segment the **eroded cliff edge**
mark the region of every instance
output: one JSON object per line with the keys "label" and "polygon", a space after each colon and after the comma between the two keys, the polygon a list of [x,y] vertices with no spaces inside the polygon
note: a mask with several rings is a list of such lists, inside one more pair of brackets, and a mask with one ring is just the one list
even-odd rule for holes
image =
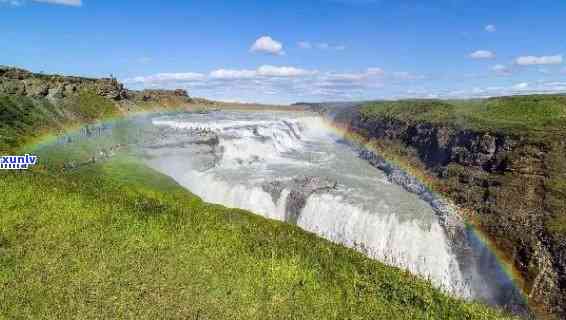
{"label": "eroded cliff edge", "polygon": [[334,124],[364,138],[376,149],[387,157],[398,159],[423,172],[431,179],[431,186],[461,207],[475,213],[470,217],[496,244],[522,275],[525,291],[531,305],[543,312],[564,316],[566,311],[566,125],[566,96],[527,96],[498,98],[469,102],[448,102],[424,100],[373,103],[337,108],[316,105],[316,109],[332,120]]}

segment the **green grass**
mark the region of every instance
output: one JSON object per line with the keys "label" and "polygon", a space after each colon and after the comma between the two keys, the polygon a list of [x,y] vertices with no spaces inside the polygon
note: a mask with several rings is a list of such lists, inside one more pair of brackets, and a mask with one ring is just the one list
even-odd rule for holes
{"label": "green grass", "polygon": [[566,236],[566,215],[562,214],[554,217],[552,217],[547,221],[546,226],[550,232],[557,235]]}
{"label": "green grass", "polygon": [[14,150],[33,139],[38,137],[49,131],[63,130],[68,125],[92,122],[120,114],[114,102],[97,95],[90,91],[82,91],[75,96],[55,103],[47,99],[34,99],[23,96],[0,96],[0,151]]}
{"label": "green grass", "polygon": [[566,163],[564,160],[564,155],[566,151],[566,144],[563,139],[562,141],[556,141],[553,146],[553,152],[547,156],[547,169],[549,172],[548,177],[545,182],[545,187],[546,191],[545,198],[545,203],[548,211],[555,213],[546,221],[546,227],[548,231],[560,241],[566,241]]}
{"label": "green grass", "polygon": [[398,120],[413,123],[427,122],[441,124],[448,124],[460,128],[467,128],[475,130],[506,132],[516,134],[541,134],[545,136],[551,133],[563,133],[566,129],[566,96],[548,95],[532,95],[528,96],[501,97],[482,100],[452,100],[448,101],[434,100],[407,100],[374,102],[364,105],[361,110],[361,114],[366,118]]}
{"label": "green grass", "polygon": [[100,96],[92,91],[83,91],[64,102],[66,104],[65,109],[71,112],[75,117],[80,119],[83,121],[89,121],[91,122],[96,120],[108,118],[117,114],[116,105],[110,100]]}
{"label": "green grass", "polygon": [[65,319],[124,318],[146,319],[165,318],[188,319],[501,319],[502,315],[480,304],[466,303],[443,294],[426,282],[398,269],[385,266],[354,251],[328,242],[290,225],[268,220],[243,211],[205,203],[169,179],[128,158],[120,158],[68,173],[39,170],[23,173],[1,173],[0,182],[0,319],[39,318]]}
{"label": "green grass", "polygon": [[46,100],[37,101],[27,97],[15,96],[0,96],[0,150],[11,150],[22,144],[28,139],[35,135],[39,129],[48,127],[57,128],[64,119],[61,109],[56,107]]}

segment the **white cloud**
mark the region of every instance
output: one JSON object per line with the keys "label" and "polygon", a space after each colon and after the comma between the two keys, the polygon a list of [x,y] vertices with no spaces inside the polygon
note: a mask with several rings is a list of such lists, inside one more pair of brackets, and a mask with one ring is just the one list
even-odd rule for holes
{"label": "white cloud", "polygon": [[374,79],[382,78],[386,73],[380,68],[373,67],[368,69],[364,72],[352,73],[326,73],[323,77],[325,81],[338,82],[360,82],[364,81],[366,82],[370,82]]}
{"label": "white cloud", "polygon": [[217,69],[219,70],[215,70],[210,73],[210,77],[214,79],[221,79],[225,80],[234,79],[251,79],[256,77],[256,71],[254,70],[239,70],[221,69]]}
{"label": "white cloud", "polygon": [[475,59],[493,59],[497,56],[492,51],[484,50],[477,50],[469,55],[470,58]]}
{"label": "white cloud", "polygon": [[52,4],[69,6],[73,6],[78,7],[82,6],[82,0],[33,0],[34,2],[38,2]]}
{"label": "white cloud", "polygon": [[[60,5],[77,7],[81,7],[82,5],[82,0],[30,0],[33,2],[51,4],[56,5]],[[20,6],[26,3],[26,0],[0,0],[0,3],[6,3],[12,6]]]}
{"label": "white cloud", "polygon": [[297,77],[311,75],[315,74],[318,72],[292,67],[278,67],[269,65],[265,65],[257,68],[257,74],[261,76],[280,77]]}
{"label": "white cloud", "polygon": [[318,49],[325,50],[332,50],[341,51],[346,49],[347,48],[343,45],[333,45],[326,43],[317,43],[316,46]]}
{"label": "white cloud", "polygon": [[358,72],[347,73],[331,72],[322,72],[290,66],[282,66],[264,65],[254,69],[217,69],[206,74],[196,73],[164,73],[127,79],[123,81],[133,89],[154,88],[174,89],[179,88],[188,90],[192,96],[199,96],[221,100],[239,100],[268,102],[281,101],[289,102],[303,101],[342,100],[355,100],[368,99],[372,92],[380,92],[387,82],[388,78],[384,77],[385,73],[382,69],[374,67]]}
{"label": "white cloud", "polygon": [[20,6],[23,4],[23,0],[0,0],[0,4],[5,3],[10,6],[15,6],[13,7]]}
{"label": "white cloud", "polygon": [[326,78],[326,80],[333,81],[339,81],[350,82],[363,80],[367,78],[369,74],[365,73],[327,73]]}
{"label": "white cloud", "polygon": [[543,87],[550,91],[557,92],[562,92],[566,91],[566,82],[546,82],[542,84]]}
{"label": "white cloud", "polygon": [[492,33],[497,31],[497,29],[495,25],[491,24],[487,25],[486,24],[485,28],[484,28],[486,32],[488,32]]}
{"label": "white cloud", "polygon": [[262,36],[256,40],[250,49],[251,52],[261,52],[276,55],[284,55],[283,47],[282,43],[275,40],[268,36]]}
{"label": "white cloud", "polygon": [[[435,80],[435,78],[425,77],[406,72],[389,73],[380,68],[373,67],[355,72],[320,71],[305,69],[295,66],[282,66],[264,65],[256,68],[242,69],[219,69],[204,73],[161,73],[149,76],[132,78],[125,81],[132,89],[151,88],[160,88],[171,89],[180,88],[188,90],[191,96],[199,96],[217,100],[252,101],[279,103],[290,103],[300,101],[346,101],[376,99],[415,98],[435,97],[440,98],[457,98],[488,97],[519,94],[566,92],[566,81],[534,81],[511,78],[501,79],[498,86],[484,86],[481,78],[469,80],[469,85],[463,82],[465,78],[452,78],[452,85],[438,85],[431,81],[402,81],[420,79]],[[514,65],[497,65],[490,68],[495,72],[502,75],[509,75],[518,67]]]}
{"label": "white cloud", "polygon": [[416,75],[408,72],[394,72],[393,74],[393,78],[400,80],[417,80],[424,79],[424,76],[420,75]]}
{"label": "white cloud", "polygon": [[[439,98],[484,98],[500,96],[518,95],[537,94],[553,94],[566,92],[566,83],[562,82],[548,82],[540,81],[537,83],[522,82],[505,86],[476,87],[470,90],[465,89],[463,90],[456,90],[452,91],[448,90],[439,90]],[[424,96],[421,94],[417,96]]]}
{"label": "white cloud", "polygon": [[206,77],[202,74],[198,73],[186,72],[188,73],[161,73],[153,75],[130,78],[124,80],[125,83],[151,84],[155,84],[173,82],[186,82],[203,80]]}
{"label": "white cloud", "polygon": [[368,75],[379,76],[384,76],[385,74],[384,70],[380,68],[375,68],[376,67],[372,68],[368,68],[366,72]]}
{"label": "white cloud", "polygon": [[330,50],[341,51],[346,49],[346,46],[342,45],[333,45],[325,42],[313,43],[309,41],[301,41],[297,43],[297,46],[302,49],[311,49],[315,48],[321,50]]}
{"label": "white cloud", "polygon": [[507,66],[500,64],[494,66],[490,69],[493,71],[497,74],[499,75],[508,76],[512,74],[512,69]]}
{"label": "white cloud", "polygon": [[136,84],[143,84],[152,85],[182,83],[182,82],[201,83],[201,84],[216,80],[253,81],[260,83],[271,78],[275,79],[280,78],[297,78],[317,75],[318,71],[314,70],[308,70],[294,67],[284,66],[279,67],[270,65],[262,65],[255,70],[243,69],[219,69],[211,71],[208,75],[200,73],[189,72],[185,73],[160,73],[153,75],[130,78],[124,80],[125,83]]}
{"label": "white cloud", "polygon": [[514,89],[519,90],[524,90],[528,88],[529,87],[529,83],[525,82],[521,82],[523,83],[519,83],[513,86]]}
{"label": "white cloud", "polygon": [[221,69],[210,72],[210,78],[215,79],[229,80],[240,79],[254,79],[260,77],[299,77],[313,75],[317,73],[317,71],[308,70],[292,67],[280,67],[268,65],[264,65],[254,70],[239,70]]}
{"label": "white cloud", "polygon": [[519,57],[515,60],[515,64],[524,66],[531,65],[542,65],[561,64],[563,60],[563,59],[562,55],[556,55],[552,56],[525,56]]}

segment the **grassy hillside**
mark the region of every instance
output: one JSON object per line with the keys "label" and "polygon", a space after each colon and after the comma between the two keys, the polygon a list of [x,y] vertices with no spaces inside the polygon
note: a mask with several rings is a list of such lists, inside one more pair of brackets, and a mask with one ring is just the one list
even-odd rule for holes
{"label": "grassy hillside", "polygon": [[532,134],[537,135],[542,134],[546,135],[553,132],[564,132],[566,128],[566,96],[540,95],[501,97],[482,100],[454,100],[450,101],[430,100],[410,100],[374,102],[364,105],[361,110],[362,115],[368,118],[386,118],[414,122],[426,122],[442,124],[450,124],[459,128],[505,132],[517,134]]}
{"label": "grassy hillside", "polygon": [[[73,152],[55,150],[43,164],[27,172],[0,172],[0,319],[81,319],[110,318],[153,319],[160,318],[183,319],[501,319],[507,317],[485,306],[448,297],[425,281],[398,269],[385,266],[354,251],[321,239],[294,226],[267,220],[247,212],[205,203],[170,179],[150,169],[124,152],[118,157],[70,171],[62,171],[56,161],[74,156]],[[109,100],[84,91],[74,99],[56,105],[48,101],[15,96],[0,97],[0,150],[4,153],[18,150],[33,137],[74,124],[120,114],[118,107]]]}
{"label": "grassy hillside", "polygon": [[246,212],[207,204],[169,179],[128,158],[117,158],[111,161],[64,174],[40,170],[23,173],[2,173],[0,184],[0,247],[0,318],[92,318],[265,319],[500,319],[500,315],[481,305],[465,303],[442,294],[428,283],[406,273],[371,260],[356,252],[320,239],[293,226],[264,219]]}
{"label": "grassy hillside", "polygon": [[13,150],[34,138],[38,137],[47,132],[62,130],[66,127],[119,115],[121,112],[115,103],[90,91],[83,91],[72,97],[58,102],[54,102],[47,99],[33,99],[29,97],[13,95],[7,96],[0,95],[0,151]]}

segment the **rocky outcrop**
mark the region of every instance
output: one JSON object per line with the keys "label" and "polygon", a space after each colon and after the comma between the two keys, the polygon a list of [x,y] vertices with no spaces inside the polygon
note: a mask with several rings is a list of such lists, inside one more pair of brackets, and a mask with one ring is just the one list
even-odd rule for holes
{"label": "rocky outcrop", "polygon": [[[107,98],[115,100],[120,100],[124,99],[128,97],[128,93],[124,88],[123,84],[119,83],[117,80],[112,78],[113,79],[100,79],[95,82],[96,93],[101,96],[107,97]],[[76,88],[72,87],[72,91],[76,91]]]}
{"label": "rocky outcrop", "polygon": [[[556,158],[562,158],[566,149],[561,139],[536,140],[529,137],[500,132],[478,131],[458,128],[449,124],[411,123],[387,118],[367,119],[355,108],[348,108],[332,116],[336,124],[384,146],[384,152],[390,146],[407,151],[402,155],[409,161],[416,162],[439,183],[445,194],[461,207],[470,209],[477,213],[477,221],[514,264],[525,280],[525,290],[532,305],[554,314],[566,315],[566,236],[550,231],[547,225],[550,220],[566,213],[566,195],[551,187],[566,176],[566,171]],[[417,195],[421,191],[419,186],[403,175],[390,177]],[[376,162],[367,154],[360,154],[363,158]]]}
{"label": "rocky outcrop", "polygon": [[297,223],[303,208],[305,207],[308,197],[315,193],[328,192],[337,188],[337,182],[326,178],[314,176],[307,176],[303,177],[297,177],[290,180],[282,181],[278,180],[264,183],[262,186],[263,190],[271,195],[274,203],[277,203],[280,199],[283,190],[288,190],[289,193],[286,199],[285,208],[286,216],[285,221],[292,223]]}
{"label": "rocky outcrop", "polygon": [[98,79],[82,77],[54,75],[48,75],[37,73],[33,73],[23,69],[0,66],[0,95],[10,95],[27,96],[33,98],[47,98],[51,100],[58,100],[73,96],[79,92],[85,90],[93,91],[98,95],[116,101],[130,100],[135,101],[163,102],[165,100],[175,100],[172,102],[189,102],[190,98],[186,90],[181,89],[171,90],[151,90],[135,91],[126,89],[123,84],[112,77]]}
{"label": "rocky outcrop", "polygon": [[168,98],[172,96],[177,97],[190,98],[186,90],[177,89],[172,91],[170,90],[145,90],[137,92],[133,91],[131,93],[134,98],[143,100],[144,101],[157,101]]}
{"label": "rocky outcrop", "polygon": [[32,73],[26,70],[16,68],[0,67],[0,94],[26,96],[37,98],[62,99],[73,95],[82,90],[91,90],[95,92],[99,95],[114,100],[121,100],[127,98],[127,91],[122,84],[113,78],[108,78],[96,79],[80,77],[53,75],[48,75]]}

